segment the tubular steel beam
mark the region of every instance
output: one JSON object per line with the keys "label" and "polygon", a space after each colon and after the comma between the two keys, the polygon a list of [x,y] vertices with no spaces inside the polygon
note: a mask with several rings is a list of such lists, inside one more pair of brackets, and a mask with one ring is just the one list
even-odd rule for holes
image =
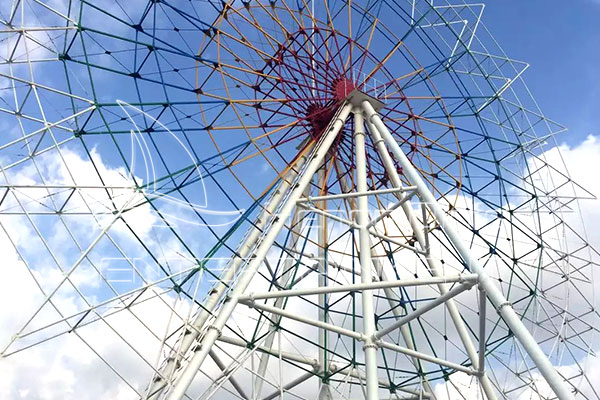
{"label": "tubular steel beam", "polygon": [[[249,398],[241,386],[233,376],[229,376],[228,379],[232,385],[242,398],[248,400]],[[210,356],[222,372],[223,374],[227,374],[227,367],[220,359],[212,349],[209,353]]]}
{"label": "tubular steel beam", "polygon": [[378,331],[374,334],[375,339],[379,339],[391,332],[397,329],[438,306],[445,303],[449,300],[463,292],[470,289],[474,284],[474,282],[468,282],[457,286],[436,299],[429,302],[424,306],[420,307],[411,313],[401,318],[392,324]]}
{"label": "tubular steel beam", "polygon": [[[318,284],[319,288],[327,287],[327,280],[328,270],[326,262],[327,257],[326,248],[328,240],[328,223],[327,219],[324,215],[318,214]],[[327,349],[328,343],[328,332],[325,330],[318,330],[319,363],[324,373],[328,367],[328,353]],[[327,323],[329,318],[326,309],[327,299],[324,291],[318,295],[318,319],[323,322]],[[331,390],[327,381],[323,379],[318,379],[319,389],[318,400],[331,400]],[[319,170],[317,178],[317,187],[319,192],[327,189],[327,173],[326,162],[322,166]],[[327,201],[324,197],[328,196],[319,196],[320,207],[323,211],[327,209]]]}
{"label": "tubular steel beam", "polygon": [[479,363],[478,367],[480,374],[483,374],[485,370],[485,357],[486,341],[485,337],[486,327],[486,305],[487,299],[485,291],[482,287],[479,287]]}
{"label": "tubular steel beam", "polygon": [[401,188],[396,188],[388,189],[374,190],[362,192],[355,192],[336,194],[327,195],[319,196],[310,196],[301,198],[297,201],[298,203],[311,202],[315,202],[327,200],[333,200],[375,195],[397,193],[402,192],[415,191],[417,187],[405,187]]}
{"label": "tubular steel beam", "polygon": [[[391,288],[383,286],[383,290],[393,315],[397,320],[403,316],[401,310],[404,307],[398,307],[393,299],[399,297]],[[371,257],[378,281],[388,282],[388,278],[381,262],[377,256],[373,247],[371,247],[372,255]],[[400,327],[401,334],[407,347],[412,350],[416,350],[413,338],[408,325],[404,325]],[[342,171],[341,167],[337,167],[338,177],[343,192],[349,192],[351,189],[347,181],[347,177],[345,177],[338,171]],[[413,357],[412,361],[415,368],[419,373],[425,373],[426,369],[419,359]],[[425,374],[423,382],[423,386],[427,393],[434,393],[434,392]],[[356,203],[353,197],[346,200],[350,209],[355,217]],[[347,270],[347,272],[356,274],[358,272],[351,270]],[[421,392],[418,396],[422,398]]]}
{"label": "tubular steel beam", "polygon": [[[421,248],[425,250],[423,253],[431,274],[434,276],[441,276],[443,270],[438,260],[430,256],[428,237],[424,231],[424,224],[421,224],[416,217],[409,200],[401,206],[412,228],[415,237]],[[477,368],[479,359],[478,355],[468,330],[453,299],[446,302],[446,307],[464,347],[474,367]],[[374,144],[388,174],[392,183],[396,187],[402,187],[402,182],[392,159],[377,128],[371,120],[368,112],[373,110],[367,110],[367,122]],[[497,398],[493,387],[487,375],[484,374],[479,377],[479,381],[488,400],[496,400]],[[438,287],[442,295],[448,291],[447,284],[439,284]],[[402,193],[398,196],[402,200]]]}
{"label": "tubular steel beam", "polygon": [[201,346],[194,352],[189,363],[175,383],[173,389],[168,395],[168,400],[180,400],[185,396],[185,392],[192,382],[213,344],[221,334],[230,316],[238,303],[239,296],[243,294],[284,225],[287,219],[292,213],[293,208],[319,167],[349,115],[351,111],[351,104],[344,103],[338,110],[327,128],[317,143],[311,158],[307,162],[302,169],[295,184],[282,200],[282,204],[278,209],[278,217],[274,218],[272,223],[258,239],[257,247],[253,250],[253,258],[245,266],[234,287],[231,291],[230,296],[223,305],[215,319],[203,336],[200,342]]}
{"label": "tubular steel beam", "polygon": [[[273,213],[290,186],[296,175],[296,171],[292,166],[288,176],[283,179],[280,185],[275,191],[266,207],[257,220],[255,225],[249,233],[245,241],[240,247],[216,285],[211,289],[203,306],[189,328],[185,327],[176,349],[176,354],[166,360],[148,389],[148,400],[157,400],[167,386],[168,381],[177,369],[183,356],[187,353],[199,335],[201,330],[228,286],[247,257],[252,245],[259,237],[269,217]],[[298,168],[302,167],[303,160],[298,160]]]}
{"label": "tubular steel beam", "polygon": [[467,282],[474,286],[478,278],[476,274],[460,274],[455,275],[427,278],[397,280],[385,281],[379,281],[366,284],[355,284],[335,286],[330,286],[314,288],[284,290],[271,292],[259,293],[251,293],[240,297],[240,301],[266,299],[286,297],[314,295],[324,293],[355,292],[365,290],[414,286],[436,285],[440,283],[446,283]]}
{"label": "tubular steel beam", "polygon": [[284,393],[290,390],[296,386],[316,375],[312,372],[308,371],[298,377],[285,385],[280,390],[276,390],[262,399],[263,400],[271,400],[276,398],[280,396],[284,391]]}
{"label": "tubular steel beam", "polygon": [[[267,348],[264,346],[257,346],[257,351],[259,351],[277,357],[281,356],[284,359],[304,364],[313,368],[314,371],[322,371],[323,367],[319,365],[318,360],[313,358],[308,358],[300,354],[286,352],[277,350],[277,351]],[[402,392],[409,393],[415,396],[419,399],[432,397],[431,392],[417,390],[405,387],[396,387],[395,389]],[[234,345],[243,348],[247,348],[247,342],[239,338],[226,336],[221,336],[218,341]],[[330,368],[332,372],[342,371],[348,366],[345,364],[340,364],[333,362],[330,363]],[[358,379],[364,380],[364,374],[361,374],[359,371],[351,370],[348,375]],[[392,386],[389,381],[382,379],[379,380],[379,385],[386,388],[390,388]]]}
{"label": "tubular steel beam", "polygon": [[[379,347],[383,347],[416,358],[451,368],[472,375],[478,372],[470,368],[423,353],[404,347],[377,339],[372,336],[368,337],[364,334],[357,332],[329,323],[325,323],[318,320],[305,317],[297,313],[270,306],[263,304],[259,304],[249,301],[239,302],[255,309],[275,314],[325,330],[337,333],[365,343],[374,343]],[[379,378],[376,379],[377,385],[379,385]]]}
{"label": "tubular steel beam", "polygon": [[303,323],[314,326],[321,329],[326,330],[350,337],[357,340],[365,341],[365,336],[364,334],[329,323],[305,317],[298,313],[275,307],[264,304],[259,304],[249,300],[240,301],[239,303],[255,309],[275,314]]}
{"label": "tubular steel beam", "polygon": [[413,357],[429,362],[433,363],[453,369],[457,371],[463,372],[469,375],[476,375],[478,372],[468,367],[458,364],[436,357],[432,356],[416,351],[400,346],[390,343],[384,341],[378,340],[377,342],[378,346],[404,354]]}
{"label": "tubular steel beam", "polygon": [[499,289],[485,271],[480,262],[476,259],[452,226],[445,213],[439,205],[436,199],[410,161],[406,156],[368,100],[362,102],[367,117],[381,135],[386,144],[398,163],[402,166],[405,175],[417,188],[419,195],[436,218],[440,226],[454,246],[464,261],[466,268],[479,275],[479,283],[486,293],[488,298],[531,358],[546,381],[560,400],[569,400],[574,398],[568,386],[558,373],[518,315]]}
{"label": "tubular steel beam", "polygon": [[[256,346],[258,351],[262,353],[277,357],[281,356],[284,359],[311,366],[315,368],[319,365],[317,359],[311,358],[306,357],[300,354],[283,351],[276,351],[269,347],[262,345],[258,345],[260,346]],[[222,335],[222,336],[218,338],[218,341],[229,344],[237,346],[243,348],[247,348],[249,343],[239,338]]]}
{"label": "tubular steel beam", "polygon": [[[258,370],[256,376],[254,376],[255,382],[253,386],[253,398],[255,399],[261,397],[264,382],[264,378],[271,356],[267,353],[261,353]],[[284,287],[288,285],[294,271],[292,264],[296,261],[291,258],[287,257],[284,262],[284,273],[278,280],[278,286]],[[298,243],[299,235],[295,230],[296,225],[300,222],[300,217],[298,211],[294,213],[291,224],[292,230],[292,248],[295,248]],[[267,348],[271,349],[275,338],[275,334],[271,334],[267,338],[264,345]],[[268,320],[275,321],[270,323],[269,330],[274,330],[277,320],[274,316],[267,317]],[[285,298],[278,298],[275,303],[275,307],[282,307]]]}
{"label": "tubular steel beam", "polygon": [[[365,289],[362,293],[363,332],[365,339],[363,348],[366,367],[367,400],[378,400],[379,394],[377,359],[377,345],[373,339],[376,328],[374,315],[373,292]],[[369,233],[367,226],[369,222],[368,196],[360,196],[357,200],[358,207],[356,217],[359,228],[359,256],[361,271],[361,282],[366,285],[372,284],[371,261],[371,249]],[[366,193],[368,189],[367,182],[367,174],[364,121],[362,112],[359,108],[354,110],[354,124],[355,154],[357,189],[357,193]]]}

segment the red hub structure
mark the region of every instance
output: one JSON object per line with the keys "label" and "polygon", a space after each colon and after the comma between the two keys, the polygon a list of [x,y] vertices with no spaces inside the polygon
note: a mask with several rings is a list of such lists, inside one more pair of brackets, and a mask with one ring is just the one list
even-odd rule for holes
{"label": "red hub structure", "polygon": [[[339,106],[353,91],[358,90],[376,99],[379,93],[386,93],[385,98],[378,99],[385,103],[380,113],[398,140],[406,149],[407,155],[411,160],[418,150],[418,119],[409,117],[413,112],[396,79],[369,50],[361,47],[352,39],[339,32],[323,28],[304,28],[287,36],[286,43],[279,44],[271,57],[265,58],[265,64],[257,73],[256,81],[252,86],[257,102],[255,106],[259,125],[271,147],[287,164],[290,160],[279,151],[284,144],[298,140],[304,144],[307,135],[316,141],[324,132]],[[349,119],[330,149],[330,153],[345,171],[353,170],[354,150],[354,138],[348,133],[353,131],[353,121]],[[369,142],[367,148],[367,165],[371,169],[370,174],[378,180],[385,181],[382,164]]]}
{"label": "red hub structure", "polygon": [[331,120],[335,113],[335,107],[331,106],[325,106],[314,103],[308,106],[306,110],[306,118],[309,123],[311,128],[310,131],[311,136],[316,139],[322,134]]}
{"label": "red hub structure", "polygon": [[345,99],[356,87],[353,81],[347,78],[343,77],[335,80],[333,85],[334,97],[339,101]]}
{"label": "red hub structure", "polygon": [[353,81],[347,78],[343,77],[334,80],[331,88],[336,101],[332,104],[326,105],[315,103],[310,103],[306,110],[306,118],[309,123],[311,128],[310,133],[314,138],[318,138],[323,132],[333,117],[338,103],[345,99],[356,87]]}

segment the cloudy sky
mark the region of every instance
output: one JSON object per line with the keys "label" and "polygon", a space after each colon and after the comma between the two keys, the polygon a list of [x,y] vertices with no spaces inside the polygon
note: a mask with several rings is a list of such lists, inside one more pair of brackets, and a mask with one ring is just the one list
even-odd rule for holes
{"label": "cloudy sky", "polygon": [[[598,73],[600,62],[600,1],[592,0],[577,0],[568,2],[557,0],[541,0],[521,1],[517,0],[495,1],[485,1],[486,9],[483,20],[487,27],[510,57],[527,62],[531,65],[525,73],[524,78],[538,104],[546,116],[564,125],[568,130],[556,136],[556,140],[561,149],[571,177],[600,198],[600,182],[596,176],[594,164],[600,155],[600,77]],[[588,220],[586,225],[593,228],[600,220],[600,201],[584,200],[581,205]],[[596,234],[594,229],[587,229],[595,246],[600,249],[600,236]]]}
{"label": "cloudy sky", "polygon": [[525,1],[515,0],[485,1],[486,9],[483,21],[510,57],[528,62],[530,66],[524,77],[541,108],[548,117],[565,125],[570,130],[557,139],[575,145],[582,142],[587,135],[600,135],[600,79],[597,68],[600,64],[600,28],[598,23],[600,16],[600,0],[575,0],[571,1],[551,0],[531,0]]}

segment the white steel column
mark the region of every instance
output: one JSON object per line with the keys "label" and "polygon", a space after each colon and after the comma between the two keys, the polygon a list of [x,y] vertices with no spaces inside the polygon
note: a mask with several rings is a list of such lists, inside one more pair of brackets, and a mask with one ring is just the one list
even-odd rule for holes
{"label": "white steel column", "polygon": [[[426,262],[432,275],[437,277],[445,275],[437,259],[432,258],[428,250],[428,241],[423,231],[423,227],[414,214],[410,200],[408,200],[401,205],[403,211],[411,226],[414,235],[421,248],[427,251]],[[479,358],[474,344],[454,300],[451,298],[446,303],[446,307],[464,347],[475,369],[479,368]],[[368,119],[367,124],[377,150],[381,158],[385,168],[392,183],[396,188],[402,188],[402,182],[379,132],[372,122]],[[492,384],[486,374],[479,376],[479,381],[484,392],[488,400],[497,400]],[[446,283],[442,283],[437,286],[442,296],[448,293],[448,287]],[[399,193],[398,198],[403,199],[404,193]]]}
{"label": "white steel column", "polygon": [[208,295],[203,307],[195,318],[190,327],[184,327],[185,331],[182,334],[174,352],[159,369],[159,373],[154,379],[147,392],[149,400],[157,400],[165,388],[169,379],[179,367],[181,358],[185,355],[199,335],[199,333],[233,278],[245,260],[250,250],[260,235],[269,217],[273,213],[294,180],[298,169],[302,167],[304,159],[299,159],[275,190],[266,207],[256,221],[256,225],[249,233],[233,258],[216,285],[212,288]]}
{"label": "white steel column", "polygon": [[[318,286],[323,287],[327,286],[326,271],[327,273],[326,253],[326,249],[328,239],[327,230],[327,218],[318,213],[318,256],[319,260],[318,281]],[[320,373],[324,376],[328,370],[327,360],[328,330],[320,329],[318,333],[319,357]],[[325,310],[326,302],[326,293],[318,294],[318,319],[323,322],[328,323],[328,318]],[[322,196],[326,194],[320,192],[326,185],[327,180],[326,161],[326,157],[318,174],[317,187],[319,190],[318,196]],[[321,379],[319,381],[319,400],[331,400],[330,386]],[[322,210],[327,210],[327,200],[322,200],[319,205]]]}
{"label": "white steel column", "polygon": [[[319,262],[318,281],[319,287],[323,287],[327,285],[326,273],[327,269],[327,264],[325,259],[326,255],[325,247],[327,243],[327,219],[323,216],[318,214],[318,254]],[[324,375],[328,372],[327,349],[328,332],[324,330],[320,329],[318,333],[319,354],[320,374]],[[319,391],[318,400],[331,400],[331,392],[328,384],[323,382],[322,377],[319,381]],[[326,295],[324,294],[318,296],[318,307],[319,305],[318,316],[320,321],[327,322],[328,318],[324,308],[326,304]],[[319,174],[317,188],[326,187],[326,163],[324,162]],[[311,11],[313,18],[312,22],[314,30],[316,23],[314,19],[315,11],[315,1],[311,0]],[[321,202],[321,209],[326,210],[327,202],[325,201]],[[313,88],[316,87],[315,77],[313,72],[312,84]],[[311,63],[313,68],[316,66],[314,60],[311,56]],[[312,53],[315,53],[314,43],[312,43]],[[311,89],[314,97],[314,89]]]}
{"label": "white steel column", "polygon": [[[363,345],[366,369],[367,400],[379,400],[378,392],[379,386],[377,364],[377,346],[373,339],[376,329],[374,317],[373,294],[372,290],[362,290],[362,297],[363,331],[366,340]],[[367,226],[369,222],[368,205],[368,196],[360,196],[357,200],[358,207],[356,216],[359,227],[359,257],[361,269],[361,283],[366,284],[372,284],[370,236]],[[358,193],[368,191],[367,185],[365,137],[364,121],[361,109],[355,109],[354,114],[356,178]]]}
{"label": "white steel column", "polygon": [[345,102],[340,108],[315,147],[312,157],[301,171],[297,183],[284,198],[282,207],[278,208],[279,212],[278,216],[258,240],[258,246],[254,252],[252,260],[248,263],[239,277],[227,300],[219,311],[218,315],[212,325],[208,327],[189,363],[175,384],[168,398],[170,400],[179,400],[183,398],[187,389],[207,356],[210,349],[221,333],[238,302],[239,297],[246,289],[288,218],[291,214],[298,200],[313,177],[350,113],[352,106]]}
{"label": "white steel column", "polygon": [[439,224],[462,258],[470,271],[479,274],[479,284],[485,291],[488,298],[535,364],[546,381],[560,400],[569,400],[573,398],[567,384],[560,376],[512,307],[499,289],[488,275],[477,259],[472,255],[470,250],[455,231],[434,196],[404,153],[370,103],[371,102],[364,100],[363,105],[367,118],[377,129],[392,153],[403,169],[406,176],[417,189],[422,201],[424,201],[436,218]]}
{"label": "white steel column", "polygon": [[[269,353],[263,352],[260,357],[259,367],[258,368],[257,373],[254,377],[253,396],[253,400],[261,398],[262,391],[266,372],[269,362],[272,357]],[[287,256],[284,262],[284,271],[280,279],[277,280],[277,284],[282,287],[287,287],[293,275],[294,270],[292,265],[297,261],[290,256]],[[291,221],[292,238],[291,249],[296,250],[300,235],[297,230],[301,229],[297,226],[302,220],[299,210],[297,209]],[[270,334],[265,341],[263,347],[271,349],[276,335],[274,334]],[[276,299],[275,303],[275,307],[281,308],[285,299],[284,297]],[[272,321],[280,320],[280,316],[272,315],[265,318]],[[273,330],[275,323],[271,322],[269,329]]]}
{"label": "white steel column", "polygon": [[487,297],[485,291],[482,287],[479,287],[479,347],[479,365],[478,365],[480,374],[485,374],[485,362],[486,340],[485,338],[486,334],[486,307]]}
{"label": "white steel column", "polygon": [[[402,312],[393,299],[397,298],[397,294],[389,287],[384,286],[383,289],[389,305],[395,318],[398,319],[403,317]],[[375,250],[372,247],[371,252],[371,257],[377,276],[380,281],[388,282],[389,280],[381,262],[376,256]],[[402,325],[400,328],[401,333],[407,347],[412,350],[415,350],[414,342],[408,325]],[[425,366],[417,358],[413,358],[412,360],[416,370],[421,373],[425,374],[426,372]],[[350,192],[350,186],[341,174],[338,177],[343,192],[346,193]],[[426,391],[433,394],[434,392],[426,376],[425,375],[423,387]],[[354,197],[349,197],[347,200],[350,206],[350,210],[354,213],[356,206]],[[337,170],[341,171],[341,166],[337,166]],[[378,191],[383,193],[385,189]],[[370,221],[370,226],[374,221]],[[371,242],[369,246],[373,246]],[[389,191],[391,193],[395,192]]]}

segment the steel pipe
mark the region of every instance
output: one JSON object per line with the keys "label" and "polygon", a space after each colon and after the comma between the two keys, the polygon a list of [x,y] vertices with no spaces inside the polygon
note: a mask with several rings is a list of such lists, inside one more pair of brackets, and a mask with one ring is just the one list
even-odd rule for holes
{"label": "steel pipe", "polygon": [[404,173],[417,189],[420,196],[437,219],[438,223],[463,259],[466,267],[471,271],[479,275],[479,283],[485,291],[488,298],[521,344],[551,388],[560,400],[571,400],[573,396],[566,383],[560,376],[527,328],[525,326],[518,315],[499,289],[487,274],[478,260],[472,255],[470,250],[464,243],[458,234],[453,228],[445,213],[438,204],[436,199],[410,161],[404,153],[372,106],[369,101],[363,101],[363,108],[368,119],[376,128],[382,136],[387,146],[403,169]]}
{"label": "steel pipe", "polygon": [[215,320],[206,332],[201,341],[199,348],[193,355],[189,363],[177,381],[168,397],[169,400],[181,400],[184,396],[187,389],[191,384],[196,374],[206,357],[210,348],[217,339],[238,302],[238,298],[243,294],[275,240],[277,236],[285,224],[286,219],[290,216],[297,200],[302,194],[319,167],[349,115],[352,105],[344,103],[339,109],[317,144],[311,158],[301,171],[297,182],[292,189],[282,200],[279,215],[273,221],[272,225],[264,232],[264,236],[258,239],[259,243],[254,252],[253,257],[247,264],[232,290],[229,298],[223,305]]}
{"label": "steel pipe", "polygon": [[413,286],[436,285],[440,283],[471,282],[471,286],[476,283],[478,278],[476,274],[459,274],[459,275],[435,277],[429,278],[410,279],[386,281],[379,281],[366,284],[356,284],[300,289],[283,290],[274,292],[256,293],[251,293],[240,297],[240,301],[266,299],[288,297],[313,295],[325,293],[353,292],[367,290]]}
{"label": "steel pipe", "polygon": [[397,329],[422,315],[440,305],[445,303],[449,300],[463,292],[470,289],[474,284],[474,282],[469,282],[457,286],[434,300],[430,301],[426,305],[419,308],[407,315],[401,318],[389,326],[378,331],[373,336],[378,339]]}
{"label": "steel pipe", "polygon": [[[413,211],[410,200],[401,206],[411,226],[414,235],[421,248],[425,250],[422,254],[424,254],[426,262],[432,275],[439,276],[443,273],[438,261],[430,255],[428,238]],[[477,368],[478,364],[478,355],[468,330],[453,299],[451,299],[446,303],[446,307],[464,347],[474,367]],[[378,130],[372,122],[370,118],[367,118],[367,124],[377,151],[381,158],[392,183],[395,187],[402,187],[402,181],[380,134]],[[488,400],[496,400],[497,398],[493,387],[487,375],[484,374],[479,377],[479,381]],[[448,289],[446,283],[438,285],[441,294],[447,293]],[[402,193],[398,196],[402,200]]]}
{"label": "steel pipe", "polygon": [[[377,358],[377,346],[373,339],[376,330],[374,314],[373,294],[371,290],[364,290],[362,294],[363,333],[365,337],[364,350],[366,374],[367,400],[378,400],[379,394]],[[368,197],[360,196],[357,200],[358,207],[356,217],[359,228],[359,256],[361,271],[361,282],[366,285],[372,284],[371,261],[371,249],[368,225],[369,221],[368,206]],[[366,193],[368,189],[367,182],[367,174],[364,121],[361,109],[354,109],[354,125],[356,176],[357,193]]]}

